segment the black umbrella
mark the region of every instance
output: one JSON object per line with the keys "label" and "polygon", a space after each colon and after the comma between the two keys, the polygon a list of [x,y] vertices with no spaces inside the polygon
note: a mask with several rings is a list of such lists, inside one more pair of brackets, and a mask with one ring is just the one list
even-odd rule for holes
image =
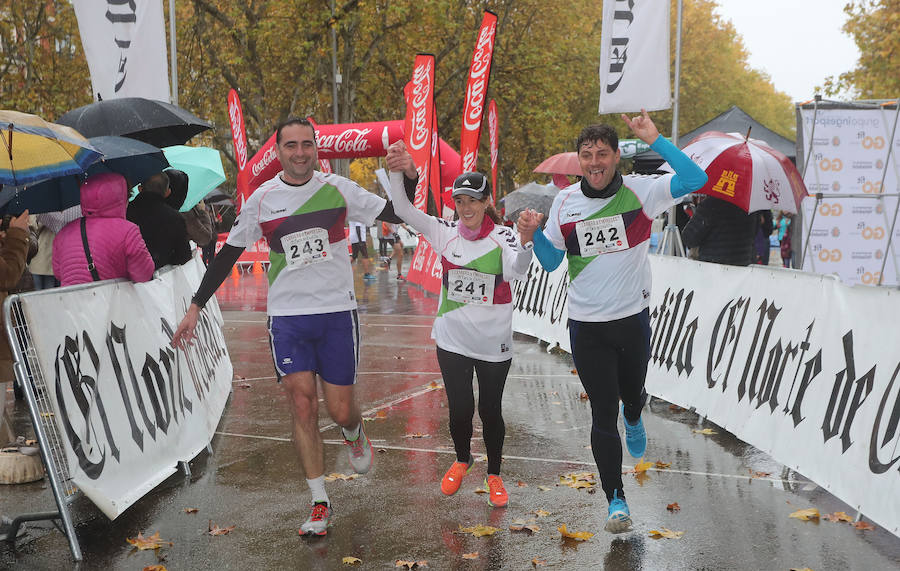
{"label": "black umbrella", "polygon": [[[163,152],[155,146],[129,138],[114,136],[103,136],[88,139],[91,145],[103,154],[103,158],[87,169],[86,174],[88,176],[102,172],[115,172],[123,175],[131,187],[162,171],[170,166]],[[80,183],[85,179],[85,175],[70,175],[45,181],[35,184],[16,187],[4,187],[0,194],[0,213],[21,213],[27,208],[31,213],[56,212],[80,203]]]}
{"label": "black umbrella", "polygon": [[233,198],[226,193],[221,190],[217,188],[207,194],[203,199],[206,203],[210,203],[225,202],[233,204]]}
{"label": "black umbrella", "polygon": [[110,135],[119,135],[146,142],[159,148],[183,144],[199,133],[212,128],[210,124],[181,107],[160,101],[136,97],[129,97],[99,101],[70,111],[61,116],[57,123],[73,127],[87,137]]}

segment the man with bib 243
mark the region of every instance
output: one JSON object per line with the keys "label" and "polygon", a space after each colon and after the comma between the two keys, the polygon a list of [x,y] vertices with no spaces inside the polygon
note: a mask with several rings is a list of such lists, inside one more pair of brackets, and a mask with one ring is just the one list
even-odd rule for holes
{"label": "man with bib 243", "polygon": [[620,155],[616,131],[608,125],[592,125],[582,130],[576,144],[583,180],[560,191],[553,202],[544,231],[534,233],[534,252],[547,272],[556,268],[564,256],[568,259],[569,328],[572,353],[577,372],[592,404],[591,446],[609,508],[606,530],[617,534],[631,528],[631,516],[624,496],[621,473],[622,447],[617,425],[620,398],[622,403],[628,453],[637,458],[643,457],[647,441],[640,413],[647,399],[644,384],[649,356],[649,310],[651,278],[648,256],[651,222],[684,195],[701,188],[707,180],[706,173],[660,134],[644,110],[639,118],[622,117],[635,134],[668,161],[677,173],[655,178],[620,174],[617,170]]}
{"label": "man with bib 243", "polygon": [[270,343],[279,380],[283,383],[293,417],[293,442],[312,495],[311,515],[300,527],[300,535],[325,535],[333,509],[325,491],[323,442],[318,427],[317,375],[320,379],[325,401],[330,417],[341,427],[353,469],[358,473],[367,473],[374,462],[370,442],[364,433],[354,391],[359,350],[359,328],[353,279],[344,229],[347,219],[370,225],[377,219],[399,222],[390,203],[341,176],[316,172],[317,152],[314,128],[306,119],[291,118],[277,125],[276,149],[283,171],[254,191],[241,210],[223,248],[209,266],[185,316],[174,335],[172,345],[181,347],[192,339],[200,310],[227,276],[243,250],[264,236],[270,247],[267,308]]}

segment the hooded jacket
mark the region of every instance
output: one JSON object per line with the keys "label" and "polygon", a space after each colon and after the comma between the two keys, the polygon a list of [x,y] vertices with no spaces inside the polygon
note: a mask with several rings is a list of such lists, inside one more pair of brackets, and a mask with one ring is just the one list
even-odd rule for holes
{"label": "hooded jacket", "polygon": [[[82,211],[86,222],[88,246],[100,279],[127,278],[135,282],[143,282],[152,279],[154,264],[137,226],[125,219],[127,204],[127,188],[125,179],[120,175],[112,173],[103,173],[90,177],[80,188]],[[63,286],[92,282],[93,278],[88,268],[81,234],[80,219],[69,223],[60,230],[53,243],[52,265],[54,273]]]}

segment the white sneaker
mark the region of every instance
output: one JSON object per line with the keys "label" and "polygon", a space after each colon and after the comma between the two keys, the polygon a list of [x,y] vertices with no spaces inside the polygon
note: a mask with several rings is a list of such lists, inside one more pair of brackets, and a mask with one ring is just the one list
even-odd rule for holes
{"label": "white sneaker", "polygon": [[329,519],[332,514],[332,510],[329,504],[325,502],[318,502],[313,504],[310,515],[306,521],[302,524],[299,530],[299,536],[310,535],[323,536],[327,534],[327,530],[329,523]]}
{"label": "white sneaker", "polygon": [[367,473],[371,468],[373,464],[374,458],[370,441],[365,434],[363,428],[363,423],[361,420],[359,428],[359,435],[355,441],[349,441],[345,437],[344,442],[349,447],[348,454],[351,465],[356,473],[361,474]]}

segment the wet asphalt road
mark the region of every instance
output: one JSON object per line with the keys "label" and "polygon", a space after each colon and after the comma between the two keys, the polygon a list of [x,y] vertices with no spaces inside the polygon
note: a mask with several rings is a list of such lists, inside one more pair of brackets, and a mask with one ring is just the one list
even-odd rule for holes
{"label": "wet asphalt road", "polygon": [[[394,569],[396,560],[427,561],[428,569],[533,569],[535,559],[554,569],[745,569],[884,570],[900,568],[900,539],[883,530],[860,531],[844,523],[804,522],[788,517],[795,510],[816,506],[822,514],[852,510],[824,490],[693,414],[654,399],[644,416],[649,438],[646,460],[670,463],[670,468],[624,478],[635,526],[632,532],[614,536],[603,531],[607,506],[603,494],[558,485],[560,475],[595,470],[589,446],[590,413],[569,356],[548,354],[543,346],[527,338],[516,338],[514,359],[504,398],[506,429],[503,476],[511,496],[508,508],[494,510],[476,490],[483,484],[485,462],[477,462],[457,495],[447,498],[439,492],[439,479],[455,457],[446,424],[447,412],[430,331],[437,300],[381,271],[373,285],[357,280],[363,339],[358,397],[377,456],[374,469],[367,476],[327,484],[336,513],[326,538],[298,538],[297,529],[307,515],[308,491],[289,442],[289,412],[274,376],[265,329],[265,281],[260,274],[228,279],[218,295],[225,319],[225,332],[235,371],[234,390],[212,445],[213,455],[203,453],[191,463],[192,475],[176,474],[112,523],[84,501],[76,503],[77,530],[85,560],[79,567],[72,562],[64,536],[47,524],[33,524],[15,546],[0,545],[0,569],[136,569],[159,563],[170,569],[350,569],[341,559],[356,556],[359,569]],[[51,492],[41,482],[0,488],[0,512],[12,514],[53,509]],[[326,443],[326,473],[352,474],[338,431],[321,408],[320,424]],[[125,538],[157,532],[175,545],[156,551],[133,552]],[[557,528],[564,523],[570,531],[587,531],[596,534],[584,543],[562,540]],[[455,532],[480,523],[500,528],[493,536],[477,537]],[[27,429],[27,412],[20,402],[10,409],[19,430]],[[532,519],[539,528],[535,533],[508,530],[511,522]],[[664,528],[685,533],[678,539],[652,539],[648,532]],[[208,536],[209,522],[236,528],[226,536]],[[477,416],[473,453],[483,452]],[[693,432],[703,427],[715,430],[712,436]],[[764,478],[751,478],[750,471],[770,473]],[[677,502],[681,510],[669,512],[667,505]],[[635,462],[626,454],[626,470]]]}

